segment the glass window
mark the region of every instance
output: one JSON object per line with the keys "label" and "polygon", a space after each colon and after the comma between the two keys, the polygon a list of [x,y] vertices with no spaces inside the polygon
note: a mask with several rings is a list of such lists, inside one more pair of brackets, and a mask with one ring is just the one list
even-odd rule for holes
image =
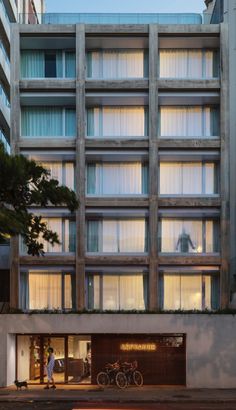
{"label": "glass window", "polygon": [[147,224],[145,219],[127,219],[119,220],[105,219],[103,220],[87,220],[87,252],[94,252],[117,253],[128,252],[147,252]]}
{"label": "glass window", "polygon": [[190,272],[181,274],[175,273],[164,273],[162,280],[163,280],[163,310],[203,310],[207,309],[210,310],[218,308],[219,298],[219,283],[218,276],[207,274],[195,274]]}
{"label": "glass window", "polygon": [[160,195],[210,195],[219,193],[219,179],[217,163],[209,162],[160,162],[160,176],[159,191]]}
{"label": "glass window", "polygon": [[87,194],[100,196],[107,195],[145,195],[148,191],[148,167],[146,163],[136,162],[126,162],[122,163],[114,162],[108,163],[89,163],[87,166]]}
{"label": "glass window", "polygon": [[159,133],[160,137],[179,138],[207,138],[215,136],[215,137],[219,136],[219,112],[217,107],[189,106],[161,106],[159,116]]}
{"label": "glass window", "polygon": [[204,220],[198,219],[194,220],[186,219],[162,218],[160,222],[161,229],[159,241],[160,245],[160,251],[170,253],[176,252],[181,253],[208,253],[219,252],[219,225],[217,220]]}
{"label": "glass window", "polygon": [[94,78],[116,79],[123,78],[142,78],[148,76],[148,64],[147,57],[143,50],[106,50],[102,51],[95,51],[87,53],[87,77]]}
{"label": "glass window", "polygon": [[43,310],[72,309],[74,302],[74,297],[73,293],[74,289],[74,283],[73,285],[74,278],[72,274],[68,272],[63,272],[37,271],[31,270],[28,272],[23,272],[21,275],[21,305],[22,309],[37,310]]}
{"label": "glass window", "polygon": [[114,107],[89,108],[87,111],[87,136],[90,137],[102,138],[104,137],[108,138],[121,137],[143,137],[148,135],[147,128],[148,124],[147,117],[147,110],[143,107],[118,107]]}
{"label": "glass window", "polygon": [[22,78],[64,78],[62,77],[71,78],[75,78],[75,52],[70,51],[38,50],[21,50],[21,74]]}
{"label": "glass window", "polygon": [[40,165],[42,166],[50,172],[50,174],[49,178],[55,179],[58,180],[59,184],[67,186],[70,189],[74,190],[75,188],[74,167],[74,163],[66,162],[41,162]]}
{"label": "glass window", "polygon": [[140,274],[119,274],[121,275],[113,274],[95,275],[89,275],[87,279],[87,303],[88,309],[111,310],[145,310],[147,307],[147,276]]}
{"label": "glass window", "polygon": [[76,133],[76,114],[75,109],[56,107],[45,107],[22,107],[21,112],[21,136],[26,137],[75,137]]}
{"label": "glass window", "polygon": [[167,78],[194,78],[198,79],[205,78],[213,78],[219,76],[219,52],[216,50],[201,50],[195,49],[191,50],[183,49],[164,49],[160,50],[159,57],[159,73],[160,77]]}
{"label": "glass window", "polygon": [[[47,227],[52,231],[57,233],[60,243],[52,245],[50,243],[43,239],[42,235],[39,236],[39,242],[43,244],[43,248],[44,252],[48,253],[75,252],[76,242],[76,228],[75,221],[69,219],[55,218],[42,218],[42,222],[46,223]],[[27,249],[24,243],[22,238],[20,242],[20,247],[21,253],[27,253]]]}

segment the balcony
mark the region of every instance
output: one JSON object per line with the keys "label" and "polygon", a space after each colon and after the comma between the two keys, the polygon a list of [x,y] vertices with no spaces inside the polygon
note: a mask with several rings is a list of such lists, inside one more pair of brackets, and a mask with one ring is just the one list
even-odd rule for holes
{"label": "balcony", "polygon": [[10,63],[7,55],[5,50],[3,46],[0,41],[0,80],[1,78],[3,82],[7,89],[8,93],[10,93]]}
{"label": "balcony", "polygon": [[[200,14],[192,13],[165,13],[161,14],[157,13],[145,13],[141,14],[137,13],[46,13],[41,15],[41,18],[39,17],[43,24],[75,24],[79,23],[90,24],[149,24],[153,23],[164,24],[202,24],[202,17]],[[30,21],[30,15],[20,14],[20,24],[27,20]]]}
{"label": "balcony", "polygon": [[3,32],[5,32],[5,37],[7,37],[7,40],[10,41],[10,21],[7,12],[3,3],[2,0],[0,0],[0,34]]}
{"label": "balcony", "polygon": [[3,3],[7,13],[11,22],[17,22],[17,16],[18,18],[17,9],[16,1],[14,0],[3,0]]}

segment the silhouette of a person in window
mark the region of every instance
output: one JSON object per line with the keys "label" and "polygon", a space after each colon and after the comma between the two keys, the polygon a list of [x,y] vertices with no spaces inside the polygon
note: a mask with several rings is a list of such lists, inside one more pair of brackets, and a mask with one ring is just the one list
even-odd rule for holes
{"label": "silhouette of a person in window", "polygon": [[182,233],[179,235],[176,247],[177,252],[179,248],[179,251],[182,253],[188,253],[189,251],[189,247],[190,245],[192,249],[195,249],[195,247],[191,239],[190,235],[186,232],[184,228],[183,227]]}

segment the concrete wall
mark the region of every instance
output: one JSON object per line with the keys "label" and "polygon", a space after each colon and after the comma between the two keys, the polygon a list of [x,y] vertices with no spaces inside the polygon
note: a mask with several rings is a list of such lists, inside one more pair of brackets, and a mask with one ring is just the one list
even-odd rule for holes
{"label": "concrete wall", "polygon": [[[0,348],[0,385],[13,384],[15,373],[15,346],[13,334],[32,333],[52,333],[59,334],[68,333],[81,334],[118,333],[137,334],[146,333],[150,334],[167,333],[186,333],[187,379],[187,386],[194,388],[236,388],[236,368],[235,351],[236,329],[236,317],[232,315],[196,314],[132,314],[84,314],[70,314],[66,315],[54,314],[41,314],[23,315],[0,315],[0,332],[3,336]],[[6,357],[8,357],[8,365],[6,365]]]}

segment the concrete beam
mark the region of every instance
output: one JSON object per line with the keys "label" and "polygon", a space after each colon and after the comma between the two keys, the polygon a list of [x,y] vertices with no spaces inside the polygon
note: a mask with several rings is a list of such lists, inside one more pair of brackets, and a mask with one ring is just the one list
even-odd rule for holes
{"label": "concrete beam", "polygon": [[85,26],[85,30],[86,34],[109,34],[113,36],[121,34],[123,35],[125,34],[129,35],[130,34],[134,35],[136,34],[138,35],[143,34],[147,36],[148,35],[149,27],[147,24],[86,24]]}
{"label": "concrete beam", "polygon": [[168,89],[175,90],[173,89],[190,90],[205,90],[203,91],[212,90],[219,90],[220,88],[220,80],[218,79],[194,80],[168,79],[164,79],[160,78],[158,81],[158,88],[162,90],[163,89]]}
{"label": "concrete beam", "polygon": [[126,207],[139,208],[148,207],[149,202],[148,197],[134,197],[124,198],[126,197],[116,198],[105,198],[93,197],[95,198],[90,197],[86,197],[86,207],[96,207],[94,208],[101,207],[123,207],[128,208]]}
{"label": "concrete beam", "polygon": [[131,148],[134,149],[147,149],[149,146],[149,142],[148,140],[134,139],[104,139],[98,140],[100,139],[87,138],[85,141],[85,147],[87,148],[112,149],[110,148],[125,149]]}
{"label": "concrete beam", "polygon": [[74,90],[76,85],[75,80],[67,79],[52,79],[46,78],[44,79],[39,79],[37,80],[33,79],[27,80],[21,80],[20,83],[20,89],[26,91],[30,90],[35,91],[43,91],[47,90],[60,91]]}
{"label": "concrete beam", "polygon": [[220,148],[221,143],[219,138],[217,139],[187,139],[163,138],[159,138],[159,148],[207,148]]}
{"label": "concrete beam", "polygon": [[198,265],[208,266],[213,265],[220,266],[221,262],[221,257],[219,256],[214,256],[206,254],[204,255],[199,255],[195,254],[190,256],[176,255],[171,254],[173,255],[167,254],[169,255],[162,255],[160,252],[158,257],[159,261],[159,265],[182,265],[186,266],[187,265],[191,265],[200,266]]}
{"label": "concrete beam", "polygon": [[149,263],[149,257],[147,256],[137,256],[131,255],[133,256],[121,255],[86,255],[85,262],[86,260],[86,265],[101,265],[99,266],[106,265],[110,265],[121,266],[126,265],[147,266]]}
{"label": "concrete beam", "polygon": [[162,207],[220,207],[221,203],[221,201],[220,197],[211,198],[211,197],[200,198],[186,197],[179,198],[177,197],[161,197],[160,195],[159,200],[159,206]]}
{"label": "concrete beam", "polygon": [[148,80],[146,79],[121,80],[97,80],[87,79],[85,84],[86,88],[86,90],[108,90],[119,89],[123,91],[127,89],[127,90],[131,89],[146,90],[148,89]]}
{"label": "concrete beam", "polygon": [[76,144],[76,140],[72,138],[50,138],[52,139],[46,138],[20,138],[19,142],[18,143],[18,147],[21,149],[32,149],[37,148],[42,149],[42,147],[46,147],[48,149],[63,148],[67,149],[68,148],[75,148]]}
{"label": "concrete beam", "polygon": [[65,35],[75,36],[76,30],[76,25],[74,24],[66,24],[68,25],[60,24],[56,25],[52,24],[19,24],[19,28],[20,34],[25,35],[27,35],[40,36],[40,37],[53,35],[54,36],[59,36],[61,37]]}
{"label": "concrete beam", "polygon": [[159,26],[158,24],[158,33],[160,37],[165,34],[168,34],[170,37],[173,33],[173,35],[177,35],[179,34],[183,36],[187,36],[191,35],[202,36],[200,35],[207,36],[219,36],[220,31],[220,27],[219,24],[211,24],[207,25],[203,24],[199,25],[200,24],[186,24],[174,25],[176,24],[164,25],[160,24]]}
{"label": "concrete beam", "polygon": [[69,255],[46,255],[43,257],[36,257],[30,256],[26,255],[28,256],[20,256],[19,259],[21,265],[43,266],[56,266],[63,265],[75,265],[75,256]]}

